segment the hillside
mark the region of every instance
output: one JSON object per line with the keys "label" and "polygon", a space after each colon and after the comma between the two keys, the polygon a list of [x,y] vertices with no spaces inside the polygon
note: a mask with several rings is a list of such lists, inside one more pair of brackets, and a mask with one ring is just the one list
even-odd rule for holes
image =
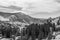
{"label": "hillside", "polygon": [[56,18],[52,18],[52,22],[56,24],[56,26],[59,19],[60,21],[60,17],[54,17]]}
{"label": "hillside", "polygon": [[14,21],[17,21],[30,24],[32,23],[36,23],[41,24],[46,22],[46,19],[40,19],[31,17],[25,14],[20,12],[14,13],[10,13],[0,12],[0,16],[5,17],[3,18],[8,18]]}

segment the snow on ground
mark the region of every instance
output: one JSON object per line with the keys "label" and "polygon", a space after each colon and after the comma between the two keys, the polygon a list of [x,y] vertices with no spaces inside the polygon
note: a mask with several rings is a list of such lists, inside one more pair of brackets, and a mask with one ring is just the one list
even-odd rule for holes
{"label": "snow on ground", "polygon": [[60,35],[58,35],[54,38],[59,39],[60,39]]}
{"label": "snow on ground", "polygon": [[9,40],[11,39],[4,38],[2,39],[0,40]]}

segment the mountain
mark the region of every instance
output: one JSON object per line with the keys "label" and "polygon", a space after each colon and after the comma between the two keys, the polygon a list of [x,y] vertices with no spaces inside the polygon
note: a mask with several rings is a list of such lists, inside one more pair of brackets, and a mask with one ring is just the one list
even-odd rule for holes
{"label": "mountain", "polygon": [[31,17],[30,16],[25,14],[21,12],[13,13],[1,12],[0,11],[0,16],[2,16],[2,17],[10,19],[10,21],[16,21],[26,23],[31,24],[32,23],[36,23],[41,24],[46,22],[46,19],[42,19],[44,18],[40,19]]}
{"label": "mountain", "polygon": [[8,12],[8,13],[16,11],[17,10],[11,9],[10,9],[4,6],[0,6],[0,12]]}
{"label": "mountain", "polygon": [[1,6],[0,4],[0,12],[5,12],[9,13],[17,11],[21,11],[22,9],[22,7],[18,7],[13,5],[9,6]]}
{"label": "mountain", "polygon": [[56,17],[51,19],[53,24],[54,22],[57,26],[58,19],[60,22],[60,16],[58,17]]}
{"label": "mountain", "polygon": [[5,8],[15,10],[22,10],[22,7],[19,7],[12,5],[8,6],[0,6],[1,8]]}

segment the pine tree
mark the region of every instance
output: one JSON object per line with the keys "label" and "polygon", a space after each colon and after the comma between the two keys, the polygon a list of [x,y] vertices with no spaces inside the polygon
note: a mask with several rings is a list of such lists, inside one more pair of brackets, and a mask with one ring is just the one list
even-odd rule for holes
{"label": "pine tree", "polygon": [[58,19],[57,24],[58,26],[60,24]]}

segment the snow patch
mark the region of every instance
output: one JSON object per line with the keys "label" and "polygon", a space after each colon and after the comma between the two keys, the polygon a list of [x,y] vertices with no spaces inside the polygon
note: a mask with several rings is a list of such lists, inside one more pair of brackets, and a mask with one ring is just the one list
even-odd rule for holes
{"label": "snow patch", "polygon": [[9,21],[9,19],[7,18],[3,18],[5,17],[0,16],[0,20],[3,21]]}

